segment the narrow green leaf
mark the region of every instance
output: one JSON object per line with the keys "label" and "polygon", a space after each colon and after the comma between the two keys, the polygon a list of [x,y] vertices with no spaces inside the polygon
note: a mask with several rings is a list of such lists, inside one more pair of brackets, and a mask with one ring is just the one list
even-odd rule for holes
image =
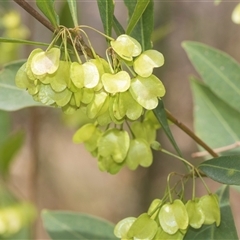
{"label": "narrow green leaf", "polygon": [[72,18],[70,17],[71,15],[69,7],[68,2],[64,2],[62,5],[59,13],[60,25],[63,25],[69,28],[73,28],[71,27],[75,25],[74,24]]}
{"label": "narrow green leaf", "polygon": [[219,156],[221,157],[211,159],[203,162],[199,165],[199,169],[209,177],[214,180],[218,182],[230,185],[240,185],[240,155],[235,155],[233,156]]}
{"label": "narrow green leaf", "polygon": [[69,7],[72,19],[75,27],[77,27],[79,25],[78,22],[77,6],[77,4],[76,0],[67,0]]}
{"label": "narrow green leaf", "polygon": [[[206,142],[209,146],[213,148],[217,148],[227,146],[235,143],[240,140],[240,130],[239,125],[240,113],[228,105],[218,97],[204,84],[199,81],[195,78],[191,78],[191,86],[193,94],[194,102],[194,124],[195,130],[197,135]],[[235,153],[240,151],[238,148],[237,148],[230,151]]]}
{"label": "narrow green leaf", "polygon": [[25,40],[21,39],[7,38],[0,37],[0,42],[9,43],[23,44],[30,45],[46,46],[50,46],[49,45],[48,43],[38,42]]}
{"label": "narrow green leaf", "polygon": [[8,137],[0,146],[0,173],[5,177],[8,175],[10,166],[11,164],[14,159],[14,157],[21,147],[23,143],[24,139],[24,135],[25,136],[23,132],[18,132]]}
{"label": "narrow green leaf", "polygon": [[174,138],[169,127],[169,126],[165,110],[164,105],[162,100],[159,100],[159,104],[158,105],[153,111],[156,117],[161,125],[161,126],[168,138],[178,154],[180,155],[178,156],[182,156],[181,152],[177,144],[176,143]]}
{"label": "narrow green leaf", "polygon": [[42,212],[42,216],[44,227],[48,233],[52,240],[71,240],[73,239],[80,240],[96,239],[99,240],[117,240],[113,233],[114,229],[114,225],[102,219],[92,216],[85,214],[80,214],[68,212],[58,211],[49,211],[45,210]]}
{"label": "narrow green leaf", "polygon": [[56,12],[55,13],[54,5],[54,1],[56,0],[36,0],[37,7],[41,10],[41,12],[45,15],[55,28],[57,28],[59,24],[59,18]]}
{"label": "narrow green leaf", "polygon": [[130,35],[141,43],[143,51],[147,50],[152,48],[152,44],[151,37],[153,30],[154,25],[153,16],[154,8],[154,4],[153,0],[147,1],[149,0],[140,1],[142,0],[134,0],[130,1],[128,0],[124,0],[125,5],[127,6],[128,10],[129,19],[131,19],[134,12],[136,8],[137,4],[141,4],[148,2],[147,6],[141,17],[136,24],[132,31]]}
{"label": "narrow green leaf", "polygon": [[106,35],[111,36],[112,32],[113,21],[114,9],[114,1],[112,0],[97,0],[98,6],[99,11],[101,19],[103,24],[104,30]]}
{"label": "narrow green leaf", "polygon": [[221,214],[221,223],[219,227],[218,227],[214,224],[209,225],[205,225],[199,229],[194,229],[190,227],[187,232],[187,233],[184,238],[184,240],[202,239],[213,240],[224,240],[228,239],[235,240],[239,239],[237,235],[237,233],[232,213],[229,201],[229,187],[224,185],[216,192],[219,197]]}
{"label": "narrow green leaf", "polygon": [[147,7],[150,2],[150,0],[145,0],[141,1],[137,1],[135,8],[131,17],[128,23],[128,25],[126,31],[127,34],[130,35],[132,31],[142,16]]}
{"label": "narrow green leaf", "polygon": [[223,52],[203,44],[195,42],[184,42],[183,47],[187,53],[190,60],[198,72],[201,76],[206,85],[221,99],[240,112],[240,106],[239,102],[240,96],[240,85],[239,83],[240,67],[239,63],[235,61],[232,57]]}
{"label": "narrow green leaf", "polygon": [[115,16],[114,14],[113,16],[113,27],[116,34],[118,36],[122,34],[125,34],[125,30],[124,29]]}
{"label": "narrow green leaf", "polygon": [[15,84],[15,77],[16,73],[20,67],[21,67],[24,62],[25,61],[17,61],[4,66],[4,67],[0,72],[0,108],[1,110],[12,111],[18,110],[22,108],[34,106],[43,106],[43,105],[39,103],[34,101],[27,91],[18,88]]}

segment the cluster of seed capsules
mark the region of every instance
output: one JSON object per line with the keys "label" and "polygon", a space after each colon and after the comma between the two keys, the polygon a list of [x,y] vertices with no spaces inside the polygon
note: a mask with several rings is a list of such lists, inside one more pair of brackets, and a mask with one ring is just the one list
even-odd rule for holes
{"label": "cluster of seed capsules", "polygon": [[[162,66],[164,62],[164,58],[162,54],[155,50],[142,51],[141,45],[133,38],[123,33],[115,40],[110,41],[111,46],[107,51],[107,61],[95,54],[93,59],[88,59],[84,53],[85,58],[84,63],[79,56],[74,56],[77,61],[73,61],[65,55],[69,55],[65,48],[65,52],[63,55],[60,48],[52,47],[54,44],[45,51],[41,49],[36,49],[32,51],[26,63],[21,67],[17,73],[15,81],[17,86],[27,90],[33,97],[37,101],[45,105],[60,107],[64,112],[69,114],[80,109],[94,122],[82,127],[74,136],[74,142],[79,143],[84,142],[87,148],[93,155],[98,157],[99,169],[113,173],[117,173],[126,162],[130,169],[134,169],[139,165],[147,167],[152,163],[152,155],[150,147],[156,136],[156,129],[160,126],[157,124],[150,126],[155,117],[150,113],[158,104],[158,99],[164,96],[165,92],[164,84],[153,74],[153,68]],[[121,127],[128,121],[130,122],[132,136]],[[104,131],[102,130],[101,126],[108,126]],[[138,155],[143,157],[137,160]]]}
{"label": "cluster of seed capsules", "polygon": [[216,224],[216,226],[220,226],[221,217],[218,196],[215,194],[209,194],[193,200],[189,200],[185,205],[179,198],[175,200],[171,203],[167,203],[159,199],[153,200],[147,212],[142,214],[138,218],[132,217],[126,218],[117,223],[114,230],[114,234],[119,238],[123,240],[143,239],[154,240],[165,240],[167,239],[182,240],[190,227],[196,229],[201,228],[203,224],[207,225]]}

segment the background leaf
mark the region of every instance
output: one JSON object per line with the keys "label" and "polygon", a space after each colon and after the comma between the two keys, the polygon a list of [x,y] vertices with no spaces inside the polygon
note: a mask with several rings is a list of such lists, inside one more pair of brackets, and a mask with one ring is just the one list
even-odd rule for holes
{"label": "background leaf", "polygon": [[97,0],[98,6],[99,11],[101,19],[103,24],[104,30],[106,35],[111,36],[112,34],[113,19],[114,11],[114,1],[112,0]]}
{"label": "background leaf", "polygon": [[205,83],[212,91],[215,94],[221,99],[227,103],[233,108],[240,112],[240,103],[239,105],[240,97],[240,84],[239,80],[240,72],[240,65],[230,56],[223,52],[203,44],[195,42],[184,42],[183,47],[187,53],[190,60],[202,78]]}
{"label": "background leaf", "polygon": [[[235,143],[240,140],[240,130],[239,125],[240,113],[234,109],[230,107],[227,103],[223,101],[218,97],[204,84],[199,81],[195,78],[191,78],[191,88],[193,93],[194,103],[194,124],[195,130],[197,135],[207,143],[210,147],[215,148],[226,146]],[[236,154],[240,152],[237,148],[230,151]]]}
{"label": "background leaf", "polygon": [[237,233],[234,221],[232,214],[230,205],[229,200],[229,187],[224,185],[217,191],[218,196],[219,196],[221,215],[221,223],[219,227],[218,226],[217,228],[215,224],[209,225],[205,225],[199,229],[194,229],[190,227],[187,232],[186,237],[185,235],[184,240],[191,240],[195,239],[208,240],[224,240],[228,239],[235,240],[239,239]]}
{"label": "background leaf", "polygon": [[14,157],[21,147],[22,147],[25,135],[23,132],[17,132],[17,133],[10,135],[0,146],[0,172],[4,178],[5,177],[8,175],[10,167],[11,164],[14,159]]}
{"label": "background leaf", "polygon": [[165,110],[164,105],[162,100],[159,100],[159,104],[158,105],[153,111],[156,117],[161,125],[162,128],[170,141],[178,154],[180,155],[178,156],[182,156],[181,152],[177,144],[176,143],[174,138],[169,127],[169,126]]}
{"label": "background leaf", "polygon": [[214,180],[218,182],[230,185],[240,185],[240,155],[235,155],[237,156],[223,156],[205,161],[204,162],[200,164],[198,168],[209,177]]}
{"label": "background leaf", "polygon": [[102,219],[88,215],[84,214],[80,214],[67,212],[55,211],[56,212],[50,211],[46,211],[46,210],[42,212],[42,217],[45,229],[53,240],[68,240],[77,239],[86,240],[90,239],[105,240],[117,240],[113,233],[114,225]]}
{"label": "background leaf", "polygon": [[[77,27],[79,25],[78,22],[77,8],[77,4],[76,0],[67,0],[71,15],[71,17],[73,21],[75,27]],[[69,17],[70,19],[70,16],[66,16]]]}
{"label": "background leaf", "polygon": [[[147,1],[149,0],[144,0],[144,1],[145,2],[149,2],[149,3],[146,8],[138,22],[135,26],[130,35],[141,43],[143,50],[144,51],[152,48],[151,36],[153,31],[154,24],[153,17],[153,7],[154,5],[153,0]],[[136,6],[138,2],[144,2],[139,0],[134,0],[128,1],[130,0],[124,0],[124,2],[128,9],[128,15],[130,20],[134,12]]]}
{"label": "background leaf", "polygon": [[18,110],[22,108],[34,106],[44,106],[39,103],[34,101],[31,96],[30,96],[26,90],[19,89],[15,84],[15,77],[16,73],[20,67],[21,67],[24,62],[25,61],[17,61],[4,66],[4,67],[0,73],[0,109],[2,110],[11,111]]}
{"label": "background leaf", "polygon": [[37,7],[41,10],[41,12],[45,15],[55,28],[57,28],[59,24],[59,18],[56,12],[55,13],[54,4],[54,0],[36,0]]}
{"label": "background leaf", "polygon": [[8,112],[2,111],[0,111],[0,147],[1,145],[6,139],[10,131],[11,127],[11,120]]}

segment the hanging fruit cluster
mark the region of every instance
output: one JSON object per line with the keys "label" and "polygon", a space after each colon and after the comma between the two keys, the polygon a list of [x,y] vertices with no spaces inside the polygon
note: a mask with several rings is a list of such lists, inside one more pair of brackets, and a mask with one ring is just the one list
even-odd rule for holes
{"label": "hanging fruit cluster", "polygon": [[182,240],[187,232],[188,228],[191,227],[198,230],[204,224],[209,225],[214,223],[219,227],[221,218],[218,196],[215,194],[210,194],[202,197],[190,200],[185,204],[179,199],[169,202],[159,199],[153,200],[147,212],[142,214],[138,218],[132,217],[126,218],[117,223],[114,230],[115,236],[124,240],[139,239],[158,240],[175,239]]}
{"label": "hanging fruit cluster", "polygon": [[[156,130],[160,127],[151,111],[158,105],[158,99],[164,96],[165,92],[164,84],[153,74],[153,68],[163,66],[164,58],[162,54],[155,50],[142,51],[141,45],[133,38],[124,34],[119,36],[116,40],[109,37],[111,46],[106,50],[107,61],[97,55],[88,40],[92,54],[90,59],[81,40],[80,31],[86,35],[82,29],[69,29],[62,27],[46,51],[36,49],[32,51],[27,61],[18,71],[15,80],[17,86],[28,91],[35,100],[45,105],[60,107],[64,112],[69,114],[81,109],[93,123],[89,123],[78,130],[74,137],[74,142],[79,143],[84,142],[86,147],[93,155],[98,157],[98,163],[100,170],[112,173],[117,173],[123,165],[127,165],[130,169],[136,169],[138,165],[146,167],[152,164],[151,143],[155,141],[156,135]],[[130,134],[123,129],[126,124],[129,128]],[[61,38],[60,48],[54,45]],[[79,56],[79,47],[83,57]]]}

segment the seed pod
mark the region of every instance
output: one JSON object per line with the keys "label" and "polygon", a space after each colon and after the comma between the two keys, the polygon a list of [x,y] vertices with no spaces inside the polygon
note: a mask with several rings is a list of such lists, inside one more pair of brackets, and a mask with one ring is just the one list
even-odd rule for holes
{"label": "seed pod", "polygon": [[181,200],[177,199],[172,203],[170,203],[164,204],[160,210],[159,215],[159,221],[161,226],[163,230],[169,234],[175,234],[180,228],[180,230],[184,230],[188,227],[189,221],[187,211],[185,206]]}

